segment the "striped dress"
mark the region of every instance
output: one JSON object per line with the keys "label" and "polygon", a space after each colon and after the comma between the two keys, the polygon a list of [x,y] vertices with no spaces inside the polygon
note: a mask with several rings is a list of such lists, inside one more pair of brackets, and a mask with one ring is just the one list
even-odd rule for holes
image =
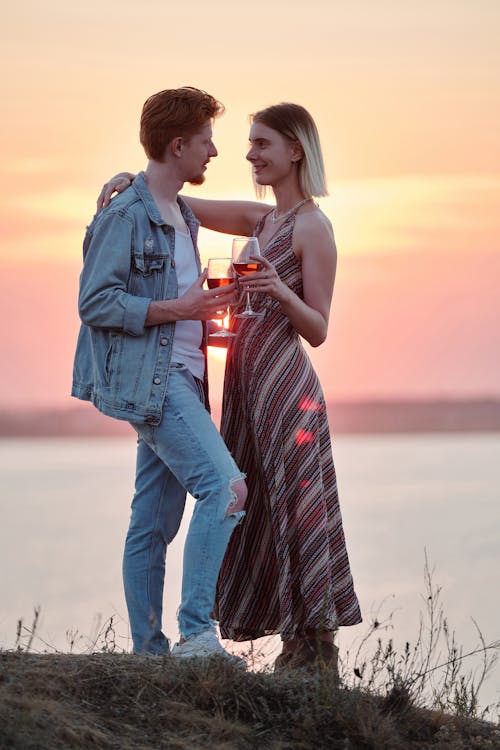
{"label": "striped dress", "polygon": [[[325,403],[320,384],[299,337],[275,300],[266,295],[252,294],[252,307],[265,311],[265,317],[246,320],[233,318],[233,327],[240,333],[230,344],[226,364],[221,433],[239,468],[247,477],[248,495],[245,520],[234,531],[220,571],[215,610],[223,638],[242,641],[278,633],[286,640],[299,636],[306,630],[329,629],[360,623],[361,616],[353,585],[343,532]],[[295,217],[288,217],[262,252],[275,267],[280,278],[302,298],[301,264],[292,251],[292,237]],[[263,226],[263,218],[254,231],[257,237]]]}

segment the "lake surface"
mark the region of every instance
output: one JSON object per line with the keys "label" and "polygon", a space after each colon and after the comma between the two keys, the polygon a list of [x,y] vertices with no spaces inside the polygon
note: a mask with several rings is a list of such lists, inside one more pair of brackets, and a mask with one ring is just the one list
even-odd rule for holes
{"label": "lake surface", "polygon": [[[440,586],[445,615],[466,653],[479,644],[472,618],[477,622],[487,643],[500,639],[498,580],[500,565],[499,528],[500,512],[500,433],[336,437],[333,443],[346,536],[356,588],[365,620],[362,625],[340,630],[339,639],[340,651],[353,650],[374,617],[382,620],[393,612],[394,641],[415,643],[425,598],[424,577],[425,553],[432,568],[434,584]],[[14,647],[18,619],[30,626],[35,605],[42,607],[32,650],[84,651],[90,645],[108,619],[113,615],[116,646],[130,651],[127,617],[121,582],[121,557],[133,489],[135,441],[127,438],[101,439],[22,439],[0,440],[0,484],[1,490],[0,567],[2,571],[0,607],[0,648]],[[180,533],[168,551],[164,630],[171,639],[177,640],[175,613],[179,603],[182,546],[192,505],[190,500]],[[499,701],[499,671],[496,667],[482,692],[482,703]]]}

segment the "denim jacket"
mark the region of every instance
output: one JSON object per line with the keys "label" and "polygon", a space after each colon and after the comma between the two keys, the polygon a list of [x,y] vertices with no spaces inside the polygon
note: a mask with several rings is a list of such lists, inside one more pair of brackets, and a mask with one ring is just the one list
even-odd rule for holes
{"label": "denim jacket", "polygon": [[[79,335],[74,363],[72,396],[92,402],[101,412],[115,418],[156,424],[160,422],[166,393],[175,327],[175,321],[145,328],[145,321],[151,300],[173,299],[179,295],[175,267],[175,229],[163,221],[146,183],[144,173],[140,173],[129,188],[113,199],[110,206],[97,214],[87,229],[83,245],[84,264],[80,279],[79,311],[82,324]],[[202,268],[197,243],[199,223],[185,202],[178,197],[179,205],[193,240],[198,271]]]}

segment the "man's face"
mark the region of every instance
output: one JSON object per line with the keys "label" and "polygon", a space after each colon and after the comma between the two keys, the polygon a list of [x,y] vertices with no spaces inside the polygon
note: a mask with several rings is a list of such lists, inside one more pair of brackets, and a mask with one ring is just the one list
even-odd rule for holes
{"label": "man's face", "polygon": [[209,121],[205,126],[183,143],[182,163],[184,176],[185,181],[195,185],[199,185],[203,183],[205,179],[204,173],[211,158],[215,157],[218,153],[212,139],[212,126]]}

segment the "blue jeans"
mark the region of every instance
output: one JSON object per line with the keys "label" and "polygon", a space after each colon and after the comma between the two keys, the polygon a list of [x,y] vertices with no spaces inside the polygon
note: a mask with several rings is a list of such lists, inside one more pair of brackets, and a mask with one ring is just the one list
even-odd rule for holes
{"label": "blue jeans", "polygon": [[213,608],[218,574],[232,531],[244,515],[244,511],[228,512],[229,505],[234,499],[232,484],[243,477],[205,408],[202,386],[183,365],[171,364],[162,420],[158,426],[132,423],[138,435],[136,482],[130,522],[124,550],[123,571],[125,593],[135,653],[163,654],[169,652],[169,643],[162,631],[162,607],[167,545],[173,540],[179,528],[184,510],[187,490],[196,500],[184,547],[181,603],[178,614],[180,635],[187,638],[212,627],[210,616]]}

